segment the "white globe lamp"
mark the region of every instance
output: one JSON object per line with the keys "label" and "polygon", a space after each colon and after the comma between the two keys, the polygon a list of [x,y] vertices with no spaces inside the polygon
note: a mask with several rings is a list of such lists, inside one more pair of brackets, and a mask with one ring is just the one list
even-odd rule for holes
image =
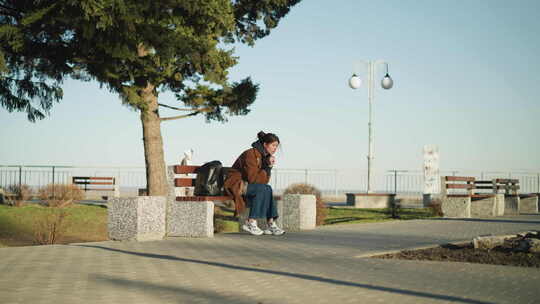
{"label": "white globe lamp", "polygon": [[353,74],[351,78],[349,80],[349,86],[353,89],[357,89],[361,87],[362,81],[360,77],[359,77],[355,74]]}

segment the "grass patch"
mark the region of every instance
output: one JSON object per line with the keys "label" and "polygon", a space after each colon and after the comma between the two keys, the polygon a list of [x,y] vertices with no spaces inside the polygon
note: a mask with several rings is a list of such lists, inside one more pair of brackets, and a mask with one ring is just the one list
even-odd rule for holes
{"label": "grass patch", "polygon": [[216,233],[222,233],[239,232],[239,227],[237,219],[234,216],[234,210],[224,207],[216,207],[214,215],[215,221],[215,225],[219,227],[219,231],[216,231]]}
{"label": "grass patch", "polygon": [[[19,246],[34,245],[34,231],[35,227],[34,223],[46,217],[50,208],[35,204],[27,204],[21,207],[11,207],[0,204],[0,244],[7,246]],[[59,243],[86,242],[107,240],[107,209],[99,206],[77,205],[79,204],[63,208],[68,214],[66,219],[67,229],[64,237]]]}
{"label": "grass patch", "polygon": [[[367,223],[389,221],[397,219],[392,219],[390,209],[371,209],[349,208],[339,208],[333,207],[329,208],[329,212],[325,221],[325,225],[339,224],[344,223]],[[434,217],[431,208],[402,208],[398,210],[399,220],[406,220],[430,218]]]}

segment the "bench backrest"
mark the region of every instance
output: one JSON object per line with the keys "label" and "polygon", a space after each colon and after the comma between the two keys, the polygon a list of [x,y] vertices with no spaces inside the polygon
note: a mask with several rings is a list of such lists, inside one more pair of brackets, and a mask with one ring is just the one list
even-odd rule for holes
{"label": "bench backrest", "polygon": [[[202,166],[186,165],[174,165],[174,174],[180,174],[184,175],[180,177],[175,177],[174,182],[174,186],[177,187],[184,188],[183,190],[187,190],[186,188],[195,187],[196,176],[197,174],[196,170]],[[190,196],[195,195],[190,191],[180,191],[184,194],[181,196]],[[222,170],[225,170],[225,174],[231,168],[227,167],[222,167]]]}
{"label": "bench backrest", "polygon": [[[114,177],[89,177],[73,176],[72,179],[72,184],[79,185],[84,185],[83,189],[86,191],[90,190],[105,191],[110,191],[115,189],[116,181]],[[111,188],[95,188],[96,185],[101,186],[111,186]]]}
{"label": "bench backrest", "polygon": [[174,173],[177,174],[182,174],[186,175],[180,178],[176,178],[174,179],[174,183],[175,187],[195,187],[196,171],[200,166],[184,165],[175,165],[174,168]]}
{"label": "bench backrest", "polygon": [[[470,196],[474,195],[475,183],[475,177],[455,176],[441,176],[441,193],[443,197],[450,196]],[[449,193],[448,189],[457,190],[461,193]]]}
{"label": "bench backrest", "polygon": [[497,191],[502,190],[504,190],[506,195],[518,195],[518,191],[520,188],[518,179],[495,179],[494,182],[497,188]]}

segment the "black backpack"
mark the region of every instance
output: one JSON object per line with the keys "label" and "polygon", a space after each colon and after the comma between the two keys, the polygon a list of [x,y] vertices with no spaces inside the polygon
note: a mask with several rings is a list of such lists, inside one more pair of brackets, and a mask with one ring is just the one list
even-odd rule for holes
{"label": "black backpack", "polygon": [[197,175],[195,183],[194,196],[217,196],[222,195],[223,191],[223,172],[222,163],[216,160],[204,164],[195,171]]}

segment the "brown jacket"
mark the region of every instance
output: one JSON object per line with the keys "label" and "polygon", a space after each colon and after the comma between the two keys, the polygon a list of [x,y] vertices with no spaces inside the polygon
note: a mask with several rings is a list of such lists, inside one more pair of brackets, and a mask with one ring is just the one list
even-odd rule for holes
{"label": "brown jacket", "polygon": [[232,196],[235,203],[235,214],[237,215],[243,212],[246,208],[246,204],[243,197],[246,193],[248,184],[267,184],[269,181],[269,176],[266,171],[262,168],[263,156],[256,148],[252,148],[243,152],[237,159],[227,174],[227,177],[224,183],[224,188],[228,195]]}

